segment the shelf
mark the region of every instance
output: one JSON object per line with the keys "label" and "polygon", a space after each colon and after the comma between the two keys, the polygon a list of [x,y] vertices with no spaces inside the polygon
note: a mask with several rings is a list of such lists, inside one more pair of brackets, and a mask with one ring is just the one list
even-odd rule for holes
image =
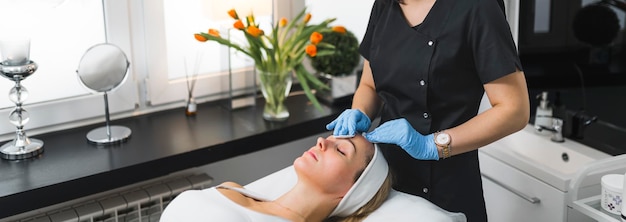
{"label": "shelf", "polygon": [[572,207],[582,213],[600,222],[621,222],[620,216],[611,213],[601,208],[600,203],[601,203],[599,194],[591,197],[578,200],[574,201]]}

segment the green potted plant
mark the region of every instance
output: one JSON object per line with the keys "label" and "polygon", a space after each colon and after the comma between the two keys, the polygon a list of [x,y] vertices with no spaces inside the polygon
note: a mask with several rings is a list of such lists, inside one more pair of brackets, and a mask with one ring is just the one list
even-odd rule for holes
{"label": "green potted plant", "polygon": [[360,62],[360,55],[358,51],[359,43],[354,34],[342,26],[335,26],[330,30],[322,32],[323,38],[321,42],[330,44],[335,46],[335,53],[330,55],[310,58],[312,67],[317,71],[318,78],[328,86],[326,89],[316,91],[316,96],[321,100],[331,104],[348,99],[353,95],[356,89],[357,77],[354,72],[355,68]]}

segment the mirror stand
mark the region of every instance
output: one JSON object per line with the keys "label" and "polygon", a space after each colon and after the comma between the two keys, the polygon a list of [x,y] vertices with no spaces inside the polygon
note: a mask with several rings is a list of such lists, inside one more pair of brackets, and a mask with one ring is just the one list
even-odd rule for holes
{"label": "mirror stand", "polygon": [[82,84],[95,93],[104,93],[104,98],[106,125],[89,131],[86,136],[89,143],[95,144],[99,146],[104,145],[108,145],[120,143],[127,141],[131,134],[131,130],[123,126],[110,126],[110,121],[108,97],[108,92],[117,88],[125,81],[130,63],[129,63],[125,54],[119,47],[108,43],[103,43],[90,47],[81,59],[77,73]]}
{"label": "mirror stand", "polygon": [[123,126],[110,126],[110,119],[108,103],[108,95],[106,91],[104,93],[105,114],[106,122],[106,126],[100,127],[92,130],[88,132],[87,137],[88,141],[95,144],[100,145],[106,145],[125,142],[129,138],[131,134],[131,130],[127,127]]}

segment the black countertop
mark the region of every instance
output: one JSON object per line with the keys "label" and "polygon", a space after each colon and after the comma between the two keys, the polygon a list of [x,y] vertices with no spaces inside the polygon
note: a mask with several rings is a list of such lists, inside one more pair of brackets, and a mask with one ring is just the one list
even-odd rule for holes
{"label": "black countertop", "polygon": [[324,132],[327,124],[349,105],[324,106],[321,111],[313,107],[304,95],[289,96],[286,103],[291,115],[285,122],[269,122],[262,119],[263,100],[259,99],[256,106],[238,109],[231,111],[216,103],[199,104],[197,116],[186,117],[182,108],[153,113],[112,121],[110,125],[119,125],[129,127],[132,131],[131,138],[122,144],[104,147],[99,147],[88,143],[85,136],[92,129],[103,126],[104,123],[40,135],[31,137],[44,140],[44,153],[39,157],[21,161],[0,160],[0,219],[48,206],[99,193],[109,190],[160,177],[179,171],[208,164],[240,155],[268,148],[297,139]]}

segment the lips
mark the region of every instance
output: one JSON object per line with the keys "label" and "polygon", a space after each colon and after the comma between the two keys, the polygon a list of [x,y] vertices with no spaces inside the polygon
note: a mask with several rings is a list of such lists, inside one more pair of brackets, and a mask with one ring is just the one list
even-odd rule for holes
{"label": "lips", "polygon": [[313,157],[316,161],[318,160],[317,157],[314,152],[310,151],[307,151],[306,153]]}

